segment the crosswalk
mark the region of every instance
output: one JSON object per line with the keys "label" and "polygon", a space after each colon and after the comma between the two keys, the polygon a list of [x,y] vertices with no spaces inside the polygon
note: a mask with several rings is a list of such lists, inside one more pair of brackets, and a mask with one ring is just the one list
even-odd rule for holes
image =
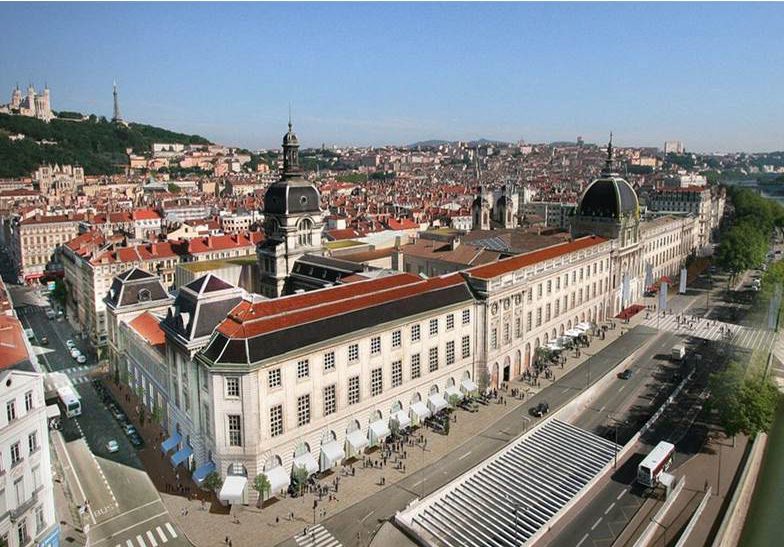
{"label": "crosswalk", "polygon": [[175,539],[179,536],[171,523],[167,522],[162,526],[157,526],[135,536],[135,538],[128,539],[123,543],[119,543],[114,547],[157,547],[170,541]]}
{"label": "crosswalk", "polygon": [[654,328],[679,334],[715,341],[728,341],[736,346],[753,350],[770,350],[776,334],[771,330],[759,329],[713,320],[698,318],[691,320],[687,316],[687,321],[678,323],[678,315],[668,315],[664,318],[653,315],[644,321],[645,325]]}
{"label": "crosswalk", "polygon": [[306,533],[295,536],[295,540],[298,545],[302,547],[341,547],[341,544],[323,525],[319,524],[309,528]]}
{"label": "crosswalk", "polygon": [[84,365],[73,367],[59,371],[65,374],[71,380],[72,384],[76,385],[89,382],[93,379],[91,375],[98,368],[97,365]]}

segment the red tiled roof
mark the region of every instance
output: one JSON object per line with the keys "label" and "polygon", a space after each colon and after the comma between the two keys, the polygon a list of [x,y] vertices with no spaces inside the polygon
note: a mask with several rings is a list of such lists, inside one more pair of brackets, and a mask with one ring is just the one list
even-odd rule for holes
{"label": "red tiled roof", "polygon": [[[465,282],[461,275],[456,274],[424,280],[412,274],[400,274],[393,276],[367,281],[361,281],[324,290],[253,304],[246,302],[240,303],[218,327],[218,331],[229,337],[236,338],[248,338],[274,331],[340,315],[349,312],[411,297],[419,294],[452,286]],[[279,307],[282,302],[285,306]]]}
{"label": "red tiled roof", "polygon": [[22,326],[18,319],[4,315],[0,315],[0,369],[5,369],[21,362],[29,358],[26,346],[24,340],[24,334]]}
{"label": "red tiled roof", "polygon": [[531,252],[518,255],[489,264],[469,269],[465,271],[474,278],[489,279],[541,262],[604,243],[607,239],[597,236],[588,236],[571,241],[555,245]]}
{"label": "red tiled roof", "polygon": [[165,333],[160,327],[160,320],[149,312],[145,312],[132,320],[128,325],[152,346],[161,346],[165,344]]}
{"label": "red tiled roof", "polygon": [[132,211],[132,216],[134,220],[160,220],[161,218],[160,214],[156,211],[151,209],[140,209]]}
{"label": "red tiled roof", "polygon": [[60,222],[78,222],[85,219],[85,214],[75,214],[73,215],[56,215],[32,217],[22,220],[20,224],[28,225],[33,224],[62,223]]}

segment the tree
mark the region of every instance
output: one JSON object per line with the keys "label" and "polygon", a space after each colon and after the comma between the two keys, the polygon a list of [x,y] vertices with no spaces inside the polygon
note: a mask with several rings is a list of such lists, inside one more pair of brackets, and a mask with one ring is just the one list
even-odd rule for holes
{"label": "tree", "polygon": [[765,258],[767,250],[767,239],[759,230],[748,222],[741,222],[730,228],[722,238],[717,251],[717,262],[725,269],[731,272],[733,278],[738,274],[748,269],[758,266]]}
{"label": "tree", "polygon": [[61,307],[64,307],[65,305],[67,294],[67,287],[62,279],[57,279],[55,282],[55,287],[52,293],[52,297],[59,303]]}
{"label": "tree", "polygon": [[775,385],[761,374],[746,375],[746,369],[739,363],[730,363],[726,369],[711,375],[709,383],[711,393],[710,400],[712,407],[718,411],[720,422],[727,436],[733,437],[739,433],[745,434],[752,438],[761,432],[767,432],[772,425],[779,398],[779,392]]}
{"label": "tree", "polygon": [[213,491],[217,491],[222,487],[223,481],[221,477],[217,472],[213,471],[206,476],[202,484],[203,488]]}
{"label": "tree", "polygon": [[254,480],[253,487],[259,494],[259,505],[263,504],[264,498],[266,493],[268,493],[271,487],[271,483],[265,473],[257,474]]}
{"label": "tree", "polygon": [[151,417],[154,423],[159,424],[161,423],[162,419],[162,412],[160,406],[156,403],[154,403],[153,406]]}
{"label": "tree", "polygon": [[295,488],[299,490],[301,496],[308,478],[308,473],[305,467],[295,465],[292,472],[292,477]]}

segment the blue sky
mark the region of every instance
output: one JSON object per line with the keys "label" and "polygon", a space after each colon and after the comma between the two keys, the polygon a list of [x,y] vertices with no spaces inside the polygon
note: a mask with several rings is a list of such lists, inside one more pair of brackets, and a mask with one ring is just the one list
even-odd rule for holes
{"label": "blue sky", "polygon": [[784,150],[784,4],[511,4],[439,3],[325,4],[140,4],[0,4],[0,101],[6,102],[15,83],[50,84],[54,108],[111,115],[112,79],[119,80],[122,112],[126,119],[204,135],[217,142],[252,147],[277,147],[285,128],[290,101],[296,130],[303,144],[402,144],[433,138],[460,139],[485,138],[539,142],[583,137],[590,142],[603,141],[612,129],[619,145],[661,146],[665,139],[680,139],[694,151]]}

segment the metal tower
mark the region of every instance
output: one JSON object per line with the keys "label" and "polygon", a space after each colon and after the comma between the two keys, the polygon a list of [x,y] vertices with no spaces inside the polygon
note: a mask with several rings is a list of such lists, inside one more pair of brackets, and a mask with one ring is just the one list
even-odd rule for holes
{"label": "metal tower", "polygon": [[118,95],[116,80],[113,84],[113,113],[112,122],[124,125],[128,124],[123,120],[122,115],[120,111]]}

